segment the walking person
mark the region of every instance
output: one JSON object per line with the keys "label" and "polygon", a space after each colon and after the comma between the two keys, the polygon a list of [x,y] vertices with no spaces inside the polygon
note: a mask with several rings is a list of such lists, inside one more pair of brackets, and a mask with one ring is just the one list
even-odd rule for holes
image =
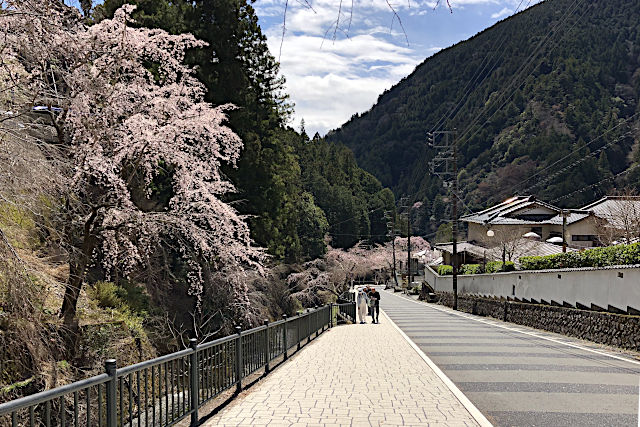
{"label": "walking person", "polygon": [[366,286],[365,286],[363,290],[369,299],[367,303],[367,312],[370,317],[371,315],[371,304],[370,297],[371,289],[368,285]]}
{"label": "walking person", "polygon": [[361,324],[365,324],[366,322],[367,309],[370,300],[368,296],[363,289],[359,289],[358,292],[356,301],[358,309],[358,312]]}
{"label": "walking person", "polygon": [[371,313],[373,321],[372,323],[379,323],[379,314],[380,310],[379,306],[380,298],[380,293],[374,288],[372,288],[370,293],[369,294],[369,298],[370,298],[372,302],[371,307]]}

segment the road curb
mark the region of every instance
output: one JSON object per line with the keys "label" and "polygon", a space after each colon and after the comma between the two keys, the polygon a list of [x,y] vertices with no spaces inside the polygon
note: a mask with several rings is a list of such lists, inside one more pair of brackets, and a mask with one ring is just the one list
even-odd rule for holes
{"label": "road curb", "polygon": [[407,342],[434,372],[443,382],[481,427],[491,427],[493,426],[486,418],[464,394],[424,352],[403,332],[383,310],[381,310],[384,317],[401,335]]}

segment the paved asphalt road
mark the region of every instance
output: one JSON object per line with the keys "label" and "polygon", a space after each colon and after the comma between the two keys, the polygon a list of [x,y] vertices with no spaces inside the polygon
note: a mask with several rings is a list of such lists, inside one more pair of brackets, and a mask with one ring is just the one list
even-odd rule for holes
{"label": "paved asphalt road", "polygon": [[[381,296],[381,308],[456,385],[495,426],[638,426],[640,364],[618,359],[568,345],[563,342],[581,345],[578,341],[551,334],[464,313],[460,316],[440,306],[419,303],[386,291]],[[526,334],[531,332],[560,342],[556,342]]]}

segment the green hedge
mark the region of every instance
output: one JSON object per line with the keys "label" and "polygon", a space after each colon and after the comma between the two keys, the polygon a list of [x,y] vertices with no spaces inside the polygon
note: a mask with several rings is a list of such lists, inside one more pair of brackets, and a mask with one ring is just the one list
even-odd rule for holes
{"label": "green hedge", "polygon": [[503,268],[503,263],[500,261],[491,261],[486,264],[486,273],[493,273],[507,271],[515,271],[515,263],[510,261],[505,262]]}
{"label": "green hedge", "polygon": [[[501,261],[493,261],[487,263],[485,269],[485,273],[493,273],[505,271],[515,271],[515,262],[507,261],[503,269]],[[459,275],[479,274],[483,273],[482,265],[478,264],[464,264],[459,269]],[[436,271],[439,275],[453,275],[453,267],[449,265],[439,265]]]}
{"label": "green hedge", "polygon": [[621,245],[570,252],[546,256],[540,256],[522,257],[519,259],[522,270],[536,270],[566,268],[597,267],[620,265],[640,264],[640,242],[628,245]]}
{"label": "green hedge", "polygon": [[461,266],[460,270],[460,274],[464,275],[471,274],[481,274],[482,272],[482,265],[478,264],[465,264]]}
{"label": "green hedge", "polygon": [[440,275],[452,275],[453,273],[453,267],[449,265],[439,265],[437,268],[437,273]]}

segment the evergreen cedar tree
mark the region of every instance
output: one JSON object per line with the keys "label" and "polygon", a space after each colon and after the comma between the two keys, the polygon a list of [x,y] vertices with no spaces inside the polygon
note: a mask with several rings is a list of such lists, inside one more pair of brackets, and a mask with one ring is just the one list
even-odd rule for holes
{"label": "evergreen cedar tree", "polygon": [[[138,9],[133,15],[139,25],[152,28],[162,28],[173,34],[189,32],[209,44],[187,52],[186,63],[197,66],[197,76],[207,88],[205,99],[215,105],[231,103],[239,107],[229,112],[229,126],[242,138],[244,145],[236,169],[226,167],[222,168],[239,191],[229,197],[241,214],[247,215],[252,238],[276,260],[299,262],[321,256],[326,252],[325,233],[332,233],[332,247],[347,248],[365,239],[383,242],[387,231],[383,212],[394,209],[393,195],[372,176],[358,168],[351,151],[340,145],[328,144],[318,137],[310,141],[305,133],[299,134],[286,125],[293,107],[284,91],[284,79],[278,75],[279,65],[268,50],[265,37],[261,31],[255,11],[249,2],[230,0],[169,1],[165,0],[135,0]],[[103,6],[97,6],[94,16],[110,16],[125,0],[107,0]]]}

